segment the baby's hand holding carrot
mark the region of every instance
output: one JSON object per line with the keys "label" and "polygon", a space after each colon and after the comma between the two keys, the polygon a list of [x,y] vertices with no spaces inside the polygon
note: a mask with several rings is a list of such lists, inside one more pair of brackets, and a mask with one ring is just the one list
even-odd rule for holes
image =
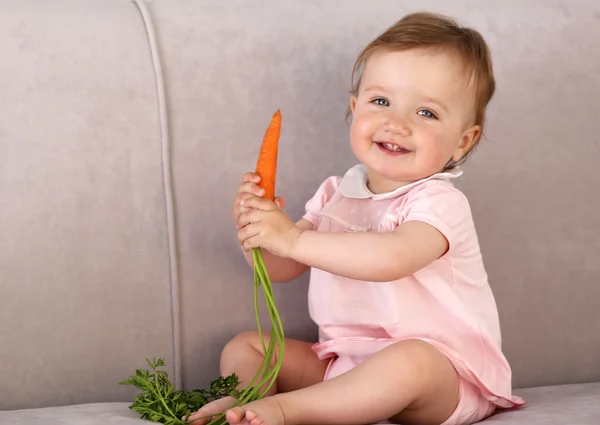
{"label": "baby's hand holding carrot", "polygon": [[249,251],[253,248],[262,248],[280,257],[288,257],[292,251],[295,243],[302,231],[290,217],[284,212],[271,200],[264,198],[253,196],[244,199],[242,202],[244,207],[249,209],[240,215],[239,220],[238,241],[245,251]]}
{"label": "baby's hand holding carrot", "polygon": [[275,197],[275,186],[277,166],[278,146],[281,128],[282,118],[281,113],[278,109],[273,115],[264,135],[261,145],[257,161],[256,171],[245,173],[242,178],[242,183],[239,188],[232,210],[232,215],[238,229],[244,226],[240,221],[240,216],[249,211],[248,206],[244,206],[242,203],[253,197],[263,197],[279,208],[283,208],[284,204],[283,200]]}
{"label": "baby's hand holding carrot", "polygon": [[[242,227],[240,224],[240,215],[250,210],[250,207],[241,205],[243,201],[251,197],[263,197],[265,194],[265,190],[259,186],[260,178],[255,172],[248,172],[242,175],[242,181],[239,186],[231,210],[233,220],[238,229]],[[276,197],[274,201],[275,205],[279,208],[283,208],[285,205],[285,200],[280,197]]]}

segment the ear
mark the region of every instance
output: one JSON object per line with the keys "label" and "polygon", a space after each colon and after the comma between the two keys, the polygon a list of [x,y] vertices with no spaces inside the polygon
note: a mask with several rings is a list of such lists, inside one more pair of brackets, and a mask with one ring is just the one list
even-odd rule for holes
{"label": "ear", "polygon": [[458,161],[461,159],[472,149],[479,139],[481,134],[481,126],[475,125],[465,131],[461,136],[460,141],[454,152],[452,158],[454,161]]}
{"label": "ear", "polygon": [[351,96],[350,101],[350,110],[353,114],[355,109],[357,98],[356,96]]}

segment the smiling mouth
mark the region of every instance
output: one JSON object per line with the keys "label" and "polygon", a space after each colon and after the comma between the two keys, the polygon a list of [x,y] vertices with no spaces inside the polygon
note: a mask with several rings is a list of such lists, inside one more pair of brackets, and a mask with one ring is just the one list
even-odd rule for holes
{"label": "smiling mouth", "polygon": [[378,147],[382,150],[387,153],[394,154],[399,154],[397,155],[404,154],[412,152],[411,151],[401,146],[392,143],[386,142],[375,142]]}

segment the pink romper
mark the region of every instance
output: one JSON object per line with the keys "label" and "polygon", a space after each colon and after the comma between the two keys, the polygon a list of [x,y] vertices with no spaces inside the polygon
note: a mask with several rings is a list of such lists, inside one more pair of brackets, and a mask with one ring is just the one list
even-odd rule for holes
{"label": "pink romper", "polygon": [[462,174],[460,170],[441,173],[400,188],[390,193],[374,194],[367,189],[365,166],[353,166],[342,178],[336,176],[326,179],[306,205],[305,219],[313,223],[315,230],[326,232],[390,232],[406,221],[419,220],[436,227],[449,240],[449,250],[444,256],[412,275],[396,281],[386,282],[366,282],[345,278],[312,268],[309,289],[309,311],[319,330],[319,342],[312,347],[321,359],[331,358],[325,377],[329,379],[347,371],[390,344],[407,339],[418,339],[430,343],[449,359],[461,377],[461,396],[456,411],[443,425],[465,425],[479,421],[490,415],[497,408],[509,408],[523,405],[525,400],[511,394],[511,369],[501,350],[501,337],[497,308],[487,277],[469,204],[465,196],[449,180]]}

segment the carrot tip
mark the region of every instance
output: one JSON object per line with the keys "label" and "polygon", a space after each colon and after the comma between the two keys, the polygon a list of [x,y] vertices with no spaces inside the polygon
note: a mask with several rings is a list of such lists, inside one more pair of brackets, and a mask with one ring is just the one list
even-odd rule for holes
{"label": "carrot tip", "polygon": [[276,175],[278,148],[281,126],[281,113],[278,109],[274,114],[265,133],[259,152],[257,161],[256,172],[261,178],[259,185],[266,191],[264,197],[273,200],[274,194]]}

